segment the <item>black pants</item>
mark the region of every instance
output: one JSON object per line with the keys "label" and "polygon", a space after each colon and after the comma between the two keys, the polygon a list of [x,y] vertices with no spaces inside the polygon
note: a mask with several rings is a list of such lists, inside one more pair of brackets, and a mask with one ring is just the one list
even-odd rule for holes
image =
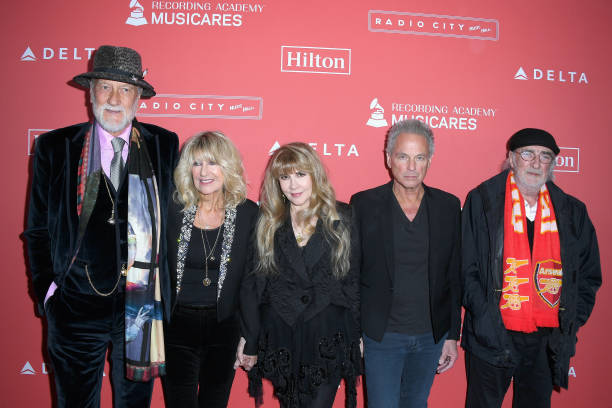
{"label": "black pants", "polygon": [[551,329],[541,328],[536,333],[525,333],[509,331],[514,347],[520,354],[519,366],[512,368],[496,367],[468,352],[465,353],[465,363],[467,382],[466,408],[490,408],[501,407],[505,395],[509,387],[511,380],[513,380],[513,408],[550,408],[553,385],[552,380],[552,371],[547,351],[548,337]]}
{"label": "black pants", "polygon": [[163,383],[167,408],[226,407],[228,401],[235,372],[233,368],[239,337],[239,323],[237,315],[218,323],[215,308],[201,308],[177,305],[171,318],[171,323],[165,327],[167,372]]}
{"label": "black pants", "polygon": [[136,382],[126,379],[124,356],[125,332],[125,297],[122,291],[107,297],[77,293],[60,287],[47,302],[45,309],[48,325],[48,349],[57,392],[58,407],[73,407],[78,408],[89,407],[96,408],[100,406],[100,395],[106,355],[110,346],[111,382],[113,393],[113,407],[118,408],[149,408],[153,389],[153,381],[143,382]]}

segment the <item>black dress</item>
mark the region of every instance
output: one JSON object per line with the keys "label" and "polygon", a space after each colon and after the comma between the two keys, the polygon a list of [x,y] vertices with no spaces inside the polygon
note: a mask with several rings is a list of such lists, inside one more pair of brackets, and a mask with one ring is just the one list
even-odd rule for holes
{"label": "black dress", "polygon": [[[350,272],[343,279],[337,279],[332,275],[330,243],[324,235],[320,221],[305,247],[301,248],[297,245],[289,217],[275,234],[275,258],[278,274],[266,277],[259,275],[249,277],[252,286],[245,285],[244,297],[251,297],[246,302],[259,309],[259,319],[255,322],[247,322],[248,329],[245,354],[258,354],[258,362],[249,373],[249,393],[261,402],[263,377],[274,385],[274,393],[282,408],[310,407],[320,389],[333,387],[334,392],[341,379],[345,379],[347,407],[356,407],[356,384],[362,368],[359,344],[360,337],[359,316],[359,275],[357,269],[358,248],[352,244]],[[350,228],[350,214],[346,205],[338,205],[342,220],[336,223],[336,228]]]}

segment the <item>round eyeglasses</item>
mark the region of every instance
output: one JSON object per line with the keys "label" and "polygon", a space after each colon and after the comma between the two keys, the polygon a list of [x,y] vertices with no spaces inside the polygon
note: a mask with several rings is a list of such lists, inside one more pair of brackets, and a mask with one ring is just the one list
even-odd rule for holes
{"label": "round eyeglasses", "polygon": [[523,160],[529,162],[533,161],[538,155],[540,163],[547,164],[551,163],[554,159],[554,154],[544,151],[543,151],[538,154],[531,150],[524,150],[518,153]]}

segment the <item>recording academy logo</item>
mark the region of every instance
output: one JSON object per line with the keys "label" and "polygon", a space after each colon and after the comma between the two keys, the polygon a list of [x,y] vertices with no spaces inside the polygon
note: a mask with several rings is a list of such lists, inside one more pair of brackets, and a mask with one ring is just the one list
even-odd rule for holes
{"label": "recording academy logo", "polygon": [[87,47],[83,48],[74,47],[72,48],[66,47],[42,47],[36,54],[32,48],[28,45],[20,58],[21,61],[27,61],[34,62],[39,60],[38,54],[40,56],[40,60],[45,61],[55,60],[70,61],[90,60],[96,48]]}
{"label": "recording academy logo", "polygon": [[147,117],[164,117],[197,118],[240,119],[246,119],[261,120],[263,113],[263,97],[240,96],[200,95],[157,94],[153,99],[140,101],[138,116]]}
{"label": "recording academy logo", "polygon": [[147,20],[144,16],[144,7],[136,0],[130,0],[129,7],[131,10],[130,15],[127,19],[125,23],[129,25],[135,26],[139,26],[147,24]]}
{"label": "recording academy logo", "polygon": [[377,128],[382,127],[387,127],[388,123],[384,116],[384,109],[378,102],[378,98],[374,98],[370,103],[370,112],[371,110],[370,117],[366,124],[369,126]]}
{"label": "recording academy logo", "polygon": [[[464,131],[475,131],[478,127],[480,121],[492,120],[496,117],[498,109],[490,106],[481,106],[469,105],[458,103],[453,104],[437,103],[424,103],[412,101],[406,102],[392,102],[390,110],[390,125],[393,125],[400,121],[412,119],[420,120],[434,129],[442,129]],[[366,123],[367,126],[376,127],[383,127],[388,126],[387,120],[384,115],[385,110],[378,101],[378,98],[374,98],[370,103],[370,117]]]}
{"label": "recording academy logo", "polygon": [[281,72],[317,73],[322,74],[329,74],[350,75],[351,71],[351,49],[337,48],[311,47],[289,46],[281,46]]}
{"label": "recording academy logo", "polygon": [[555,172],[578,173],[580,172],[580,148],[576,147],[560,147],[560,152],[556,159],[556,164],[554,170]]}
{"label": "recording academy logo", "polygon": [[[514,79],[526,81],[530,79],[535,80],[545,80],[550,82],[554,82],[574,84],[588,84],[589,82],[586,73],[575,71],[568,71],[552,69],[534,68],[531,70],[526,71],[521,65],[514,75]],[[529,77],[528,72],[532,73],[532,77]]]}
{"label": "recording academy logo", "polygon": [[35,375],[36,373],[29,361],[26,361],[25,365],[23,367],[20,372],[20,374],[25,375]]}
{"label": "recording academy logo", "polygon": [[406,12],[371,10],[368,13],[368,30],[372,32],[381,32],[399,34],[406,34],[430,36],[436,36],[460,38],[497,41],[499,38],[499,21],[495,19],[490,19],[429,14]]}
{"label": "recording academy logo", "polygon": [[223,2],[186,1],[182,0],[178,1],[168,0],[163,1],[153,0],[129,0],[130,13],[125,23],[132,26],[159,25],[191,26],[198,27],[240,27],[253,15],[262,14],[266,5],[258,3],[252,3],[247,0],[235,3]]}

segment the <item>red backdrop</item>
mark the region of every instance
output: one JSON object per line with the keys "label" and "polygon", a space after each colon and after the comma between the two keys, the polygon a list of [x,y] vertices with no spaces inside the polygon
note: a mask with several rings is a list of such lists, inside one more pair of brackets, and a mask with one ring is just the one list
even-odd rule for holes
{"label": "red backdrop", "polygon": [[[148,70],[147,78],[160,95],[142,103],[138,118],[176,131],[182,140],[205,129],[222,130],[235,141],[242,153],[249,180],[249,198],[256,199],[265,163],[274,144],[300,140],[311,143],[323,157],[340,200],[348,200],[352,193],[388,181],[382,154],[385,131],[397,120],[413,116],[426,121],[435,129],[436,151],[426,182],[463,198],[470,189],[499,170],[507,138],[521,127],[542,127],[555,135],[562,150],[555,179],[563,189],[585,201],[598,232],[604,271],[610,263],[611,217],[605,210],[611,200],[609,181],[610,120],[612,9],[606,0],[512,1],[454,0],[284,1],[151,0],[101,2],[24,0],[3,5],[0,50],[4,59],[2,80],[3,144],[1,166],[5,188],[1,207],[3,230],[2,239],[4,331],[1,337],[0,399],[4,406],[50,406],[51,395],[43,350],[43,323],[36,317],[29,293],[22,239],[32,147],[36,136],[46,130],[88,120],[86,93],[66,84],[74,75],[87,71],[92,50],[103,44],[123,45],[138,49]],[[607,370],[612,362],[607,351],[612,305],[610,289],[604,284],[589,323],[580,331],[576,357],[571,361],[570,390],[553,394],[554,407],[611,407],[607,399]],[[429,404],[433,407],[457,407],[463,404],[465,385],[462,358],[453,370],[436,378]],[[244,373],[237,374],[229,406],[249,406]],[[108,377],[104,378],[103,406],[110,406]],[[152,406],[164,406],[158,381]],[[267,387],[265,407],[278,406]]]}

